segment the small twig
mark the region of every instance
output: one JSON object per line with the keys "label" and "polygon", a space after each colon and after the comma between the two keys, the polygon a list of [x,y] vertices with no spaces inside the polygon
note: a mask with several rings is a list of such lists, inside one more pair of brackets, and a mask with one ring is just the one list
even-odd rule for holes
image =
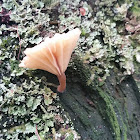
{"label": "small twig", "polygon": [[59,86],[57,85],[52,83],[46,82],[46,85],[49,86],[55,87],[55,88]]}
{"label": "small twig", "polygon": [[58,85],[44,81],[41,81],[47,86],[51,86],[57,88],[58,86]]}
{"label": "small twig", "polygon": [[4,14],[3,15],[1,11],[0,14],[0,16],[4,16],[2,17],[6,16],[10,16],[11,12],[10,10],[8,13]]}
{"label": "small twig", "polygon": [[19,47],[18,59],[19,61],[19,58],[21,50],[21,41],[18,31],[18,25],[17,27],[17,36],[18,34],[20,48]]}
{"label": "small twig", "polygon": [[54,25],[58,25],[58,21],[49,21],[49,24]]}
{"label": "small twig", "polygon": [[42,140],[41,139],[38,132],[37,128],[37,124],[36,127],[35,135],[36,134],[38,138],[38,140]]}

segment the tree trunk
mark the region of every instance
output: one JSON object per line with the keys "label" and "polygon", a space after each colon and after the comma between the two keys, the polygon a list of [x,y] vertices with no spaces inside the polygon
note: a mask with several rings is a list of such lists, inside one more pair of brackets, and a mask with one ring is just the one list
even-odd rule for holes
{"label": "tree trunk", "polygon": [[123,77],[119,76],[120,71],[115,69],[109,73],[110,75],[102,86],[97,86],[96,81],[92,82],[88,87],[86,83],[90,74],[90,70],[82,65],[83,64],[79,65],[79,61],[76,65],[78,69],[72,75],[72,71],[68,70],[66,74],[67,76],[67,87],[65,92],[60,95],[60,101],[64,108],[69,114],[74,124],[75,128],[81,136],[81,139],[86,140],[102,140],[100,139],[107,140],[140,140],[140,94],[137,85],[134,80],[132,76],[125,76]]}

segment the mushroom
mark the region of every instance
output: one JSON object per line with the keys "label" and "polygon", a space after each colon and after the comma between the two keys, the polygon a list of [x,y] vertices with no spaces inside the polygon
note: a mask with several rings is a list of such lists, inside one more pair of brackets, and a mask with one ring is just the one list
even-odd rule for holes
{"label": "mushroom", "polygon": [[19,67],[29,68],[36,69],[41,69],[49,72],[56,75],[58,78],[60,84],[57,89],[57,91],[62,92],[65,90],[66,86],[66,79],[65,72],[67,68],[72,52],[74,49],[79,38],[81,31],[77,28],[70,31],[67,33],[60,34],[56,33],[52,38],[46,37],[44,41],[32,48],[27,48],[24,52],[26,55],[23,59],[19,65]]}

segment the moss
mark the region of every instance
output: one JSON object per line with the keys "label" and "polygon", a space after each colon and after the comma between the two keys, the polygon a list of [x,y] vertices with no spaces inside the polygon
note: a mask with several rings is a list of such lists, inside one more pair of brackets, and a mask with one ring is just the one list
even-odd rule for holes
{"label": "moss", "polygon": [[133,5],[130,10],[131,10],[132,14],[138,18],[139,20],[140,18],[140,10],[139,5],[140,7],[140,2],[137,0],[135,0]]}
{"label": "moss", "polygon": [[124,107],[125,113],[123,114],[120,109],[121,107],[121,105],[117,102],[119,101],[115,101],[114,104],[115,107],[118,112],[118,117],[119,115],[118,120],[120,125],[121,137],[125,140],[127,140],[127,128],[128,124],[127,119],[128,121],[127,114],[128,116],[127,112],[126,107]]}
{"label": "moss", "polygon": [[74,59],[73,57],[73,65],[75,65],[76,71],[78,71],[77,75],[78,74],[80,76],[81,80],[85,86],[87,90],[96,91],[94,96],[96,96],[96,99],[93,98],[94,102],[96,103],[101,114],[103,118],[107,121],[113,132],[112,131],[112,136],[113,134],[115,140],[121,140],[123,138],[125,140],[127,140],[127,127],[125,123],[123,122],[126,121],[122,119],[123,117],[120,110],[119,109],[120,104],[118,103],[116,103],[115,99],[112,98],[107,92],[103,92],[105,91],[103,90],[101,85],[99,88],[99,84],[97,80],[98,79],[94,79],[91,83],[90,85],[85,85],[85,82],[87,82],[90,76],[90,68],[84,65],[82,61],[76,55]]}
{"label": "moss", "polygon": [[[112,104],[110,100],[110,97],[106,94],[108,93],[102,92],[104,91],[100,88],[97,88],[98,91],[104,102],[106,107],[105,106],[105,111],[101,108],[100,109],[101,114],[103,115],[105,113],[106,114],[105,118],[108,120],[109,118],[109,123],[111,126],[115,134],[115,139],[117,140],[121,140],[120,129],[116,114]],[[103,107],[101,106],[99,107]]]}
{"label": "moss", "polygon": [[70,135],[65,139],[68,140],[74,140],[74,136],[71,132]]}

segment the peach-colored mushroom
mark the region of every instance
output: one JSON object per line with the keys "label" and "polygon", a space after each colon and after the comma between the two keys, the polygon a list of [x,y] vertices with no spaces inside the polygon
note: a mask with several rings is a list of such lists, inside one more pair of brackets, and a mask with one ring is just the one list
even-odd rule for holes
{"label": "peach-colored mushroom", "polygon": [[60,34],[56,33],[52,38],[47,37],[44,41],[44,42],[41,43],[32,48],[27,48],[24,52],[26,55],[23,59],[19,65],[19,67],[29,68],[46,70],[47,71],[53,74],[57,75],[58,79],[60,84],[57,89],[59,92],[63,92],[65,90],[66,86],[66,80],[65,71],[67,68],[72,52],[75,47],[80,35],[81,31],[77,28],[70,31],[67,33]]}

